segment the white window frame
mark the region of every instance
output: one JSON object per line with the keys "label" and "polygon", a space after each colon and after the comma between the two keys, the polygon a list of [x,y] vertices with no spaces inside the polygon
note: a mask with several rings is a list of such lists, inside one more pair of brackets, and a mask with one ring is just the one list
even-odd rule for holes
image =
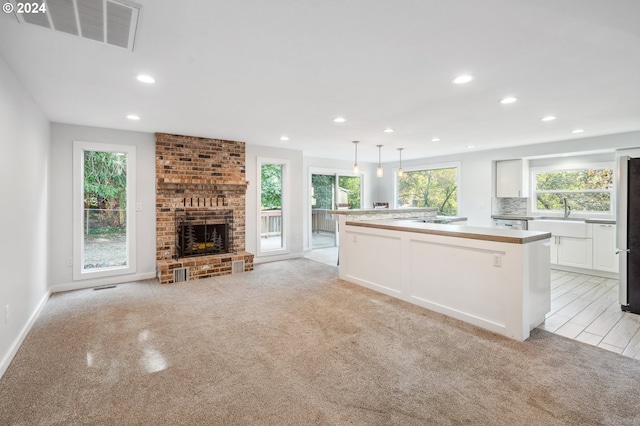
{"label": "white window frame", "polygon": [[[290,191],[290,161],[286,159],[271,158],[265,157],[258,157],[257,160],[257,205],[257,216],[256,249],[258,257],[281,255],[290,253],[290,219],[291,200]],[[262,187],[261,176],[262,164],[273,164],[282,166],[282,209],[281,228],[282,248],[270,250],[262,250],[261,245],[261,193]]]}
{"label": "white window frame", "polygon": [[[136,273],[136,216],[135,212],[136,193],[136,146],[77,141],[73,142],[73,266],[73,280],[75,281],[131,274]],[[98,269],[84,269],[84,167],[84,151],[95,151],[127,153],[127,206],[126,210],[127,218],[126,230],[127,240],[127,266]]]}
{"label": "white window frame", "polygon": [[[536,175],[542,173],[564,171],[572,171],[596,169],[611,168],[615,174],[615,162],[612,161],[608,162],[593,162],[566,164],[562,164],[546,166],[530,167],[530,208],[532,213],[556,213],[559,211],[553,210],[542,210],[537,208]],[[602,216],[610,216],[615,214],[615,208],[616,198],[615,185],[609,190],[558,190],[550,191],[546,190],[541,192],[546,193],[560,192],[563,193],[580,193],[584,192],[595,193],[610,193],[610,208],[608,212],[585,211],[579,210],[571,211],[577,215]]]}
{"label": "white window frame", "polygon": [[[458,207],[455,215],[460,216],[461,196],[461,162],[451,162],[449,163],[443,163],[403,167],[403,172],[408,172],[423,171],[444,169],[453,168],[457,168],[457,178],[456,201]],[[398,168],[393,168],[393,202],[394,208],[401,208],[398,205]]]}

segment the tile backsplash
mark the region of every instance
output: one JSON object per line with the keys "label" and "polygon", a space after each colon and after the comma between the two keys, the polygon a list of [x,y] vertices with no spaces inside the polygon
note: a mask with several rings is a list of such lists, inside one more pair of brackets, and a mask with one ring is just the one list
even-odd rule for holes
{"label": "tile backsplash", "polygon": [[528,198],[517,198],[492,198],[492,215],[518,215],[523,216],[527,214],[527,206]]}

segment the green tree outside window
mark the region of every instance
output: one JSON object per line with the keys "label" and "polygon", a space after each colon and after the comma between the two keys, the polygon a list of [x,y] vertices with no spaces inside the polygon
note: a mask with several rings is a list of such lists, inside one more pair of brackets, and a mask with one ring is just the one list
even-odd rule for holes
{"label": "green tree outside window", "polygon": [[398,199],[397,204],[401,207],[436,207],[438,210],[438,214],[449,216],[455,216],[457,213],[458,168],[454,167],[452,168],[433,169],[412,171],[405,171],[402,177],[398,177],[397,186]]}
{"label": "green tree outside window", "polygon": [[534,173],[536,208],[542,211],[564,211],[564,198],[573,212],[597,212],[608,213],[612,211],[613,168],[593,168],[591,169],[545,171]]}

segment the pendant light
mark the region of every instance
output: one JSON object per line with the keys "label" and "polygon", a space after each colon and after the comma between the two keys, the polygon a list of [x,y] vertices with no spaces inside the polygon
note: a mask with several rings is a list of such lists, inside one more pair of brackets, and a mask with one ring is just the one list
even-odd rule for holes
{"label": "pendant light", "polygon": [[359,173],[359,169],[357,159],[357,148],[359,141],[353,141],[353,143],[355,147],[355,160],[353,168],[353,172],[354,174],[358,174]]}
{"label": "pendant light", "polygon": [[384,145],[377,145],[377,146],[379,153],[379,161],[377,169],[377,177],[379,178],[383,177],[383,169],[381,165],[381,147]]}
{"label": "pendant light", "polygon": [[402,177],[404,172],[403,173],[402,164],[402,150],[405,148],[398,148],[398,150],[400,154],[400,166],[398,170],[398,177]]}

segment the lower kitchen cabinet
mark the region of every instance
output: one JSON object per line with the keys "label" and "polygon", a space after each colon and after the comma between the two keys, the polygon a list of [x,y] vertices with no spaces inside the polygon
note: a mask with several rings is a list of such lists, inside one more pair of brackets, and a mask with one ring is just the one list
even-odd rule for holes
{"label": "lower kitchen cabinet", "polygon": [[564,266],[614,274],[619,273],[618,257],[616,253],[616,225],[607,223],[588,223],[577,221],[534,220],[529,222],[529,230],[551,232],[552,236],[550,240],[550,263],[559,267]]}
{"label": "lower kitchen cabinet", "polygon": [[557,250],[557,264],[567,266],[589,269],[593,269],[592,248],[592,239],[588,238],[556,237],[557,241],[556,252]]}
{"label": "lower kitchen cabinet", "polygon": [[611,224],[599,224],[595,223],[593,226],[593,269],[598,270],[616,273],[619,273],[618,257],[616,254],[616,226]]}

